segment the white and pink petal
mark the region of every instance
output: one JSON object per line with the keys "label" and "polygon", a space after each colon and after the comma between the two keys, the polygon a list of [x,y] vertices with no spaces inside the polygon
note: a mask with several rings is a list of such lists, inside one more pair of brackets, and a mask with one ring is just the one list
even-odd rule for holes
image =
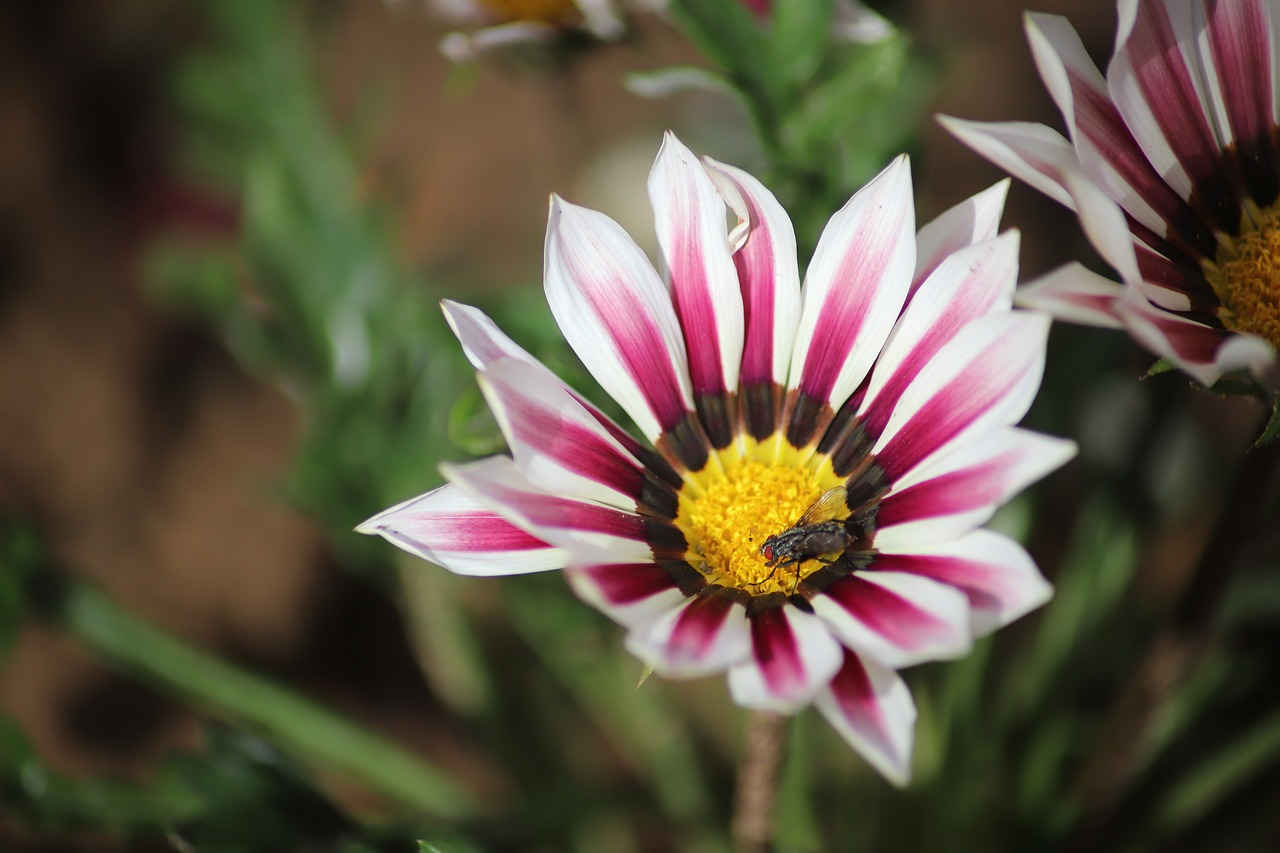
{"label": "white and pink petal", "polygon": [[876,548],[891,551],[950,541],[987,522],[999,506],[1072,458],[1077,450],[1074,442],[1007,426],[932,459],[894,482],[889,493],[880,502],[876,517]]}
{"label": "white and pink petal", "polygon": [[565,573],[567,581],[578,596],[625,627],[632,628],[651,623],[662,615],[677,610],[687,597],[681,588],[682,583],[696,585],[696,570],[686,566],[688,572],[651,562],[630,564],[612,563],[570,566]]}
{"label": "white and pink petal", "polygon": [[815,699],[815,706],[850,746],[866,759],[868,763],[893,784],[902,787],[910,780],[914,727],[917,711],[907,686],[896,672],[861,658],[855,653],[845,649],[842,666],[828,687]]}
{"label": "white and pink petal", "polygon": [[1063,184],[1063,175],[1079,166],[1079,161],[1072,146],[1061,134],[1042,124],[1022,122],[977,122],[939,115],[938,120],[947,131],[976,152],[1017,178],[1069,208],[1074,210],[1074,202]]}
{"label": "white and pink petal", "polygon": [[532,364],[512,359],[499,359],[478,375],[479,383],[524,477],[546,492],[604,504],[629,511],[636,510],[643,499],[657,503],[652,508],[669,518],[676,516],[676,492],[656,478],[601,425],[558,380]]}
{"label": "white and pink petal", "polygon": [[[658,245],[667,270],[673,303],[683,334],[694,398],[706,395],[722,396],[738,387],[738,373],[743,351],[743,297],[731,256],[726,223],[727,206],[696,156],[670,132],[666,134],[647,183],[655,218]],[[709,432],[718,433],[730,426],[707,424]]]}
{"label": "white and pink petal", "polygon": [[1015,230],[996,238],[959,250],[941,263],[918,290],[896,325],[873,370],[859,413],[865,430],[874,439],[881,434],[904,391],[933,356],[969,322],[986,314],[1010,309],[1017,277],[1019,236]]}
{"label": "white and pink petal", "polygon": [[569,564],[591,564],[601,562],[640,563],[653,561],[657,557],[681,557],[686,547],[683,535],[669,522],[611,507],[547,493],[528,481],[509,457],[492,457],[465,465],[441,465],[441,472],[452,482],[480,503],[489,506],[508,521],[539,539],[566,550]]}
{"label": "white and pink petal", "polygon": [[461,575],[484,576],[502,576],[563,569],[568,556],[562,551],[531,535],[453,485],[446,485],[387,509],[356,527],[357,532],[379,536],[408,552]]}
{"label": "white and pink petal", "polygon": [[969,604],[964,594],[954,588],[918,575],[892,571],[858,571],[833,583],[812,600],[813,609],[841,642],[861,655],[887,667],[900,668],[932,660],[953,659],[967,654],[971,647]]}
{"label": "white and pink petal", "polygon": [[640,248],[616,222],[602,214],[553,197],[545,245],[544,282],[548,302],[564,337],[602,387],[615,398],[651,442],[686,419],[693,406],[683,335],[665,287]]}
{"label": "white and pink petal", "polygon": [[883,551],[876,556],[876,565],[890,572],[915,574],[956,588],[967,597],[970,608],[971,631],[976,639],[1008,624],[1048,602],[1053,591],[1022,546],[1006,536],[980,528],[952,542],[908,547],[899,552]]}
{"label": "white and pink petal", "polygon": [[821,619],[788,605],[755,611],[750,616],[752,651],[746,660],[731,668],[728,675],[730,692],[736,704],[745,707],[791,713],[808,704],[830,681],[840,667],[843,656],[841,647]]}
{"label": "white and pink petal", "polygon": [[1022,308],[1040,311],[1069,322],[1108,328],[1122,328],[1124,324],[1117,313],[1116,305],[1125,295],[1128,289],[1125,285],[1115,282],[1089,270],[1077,262],[1071,262],[1018,288],[1015,295],[1015,304]]}
{"label": "white and pink petal", "polygon": [[904,155],[895,160],[833,216],[823,232],[804,280],[802,308],[788,385],[815,402],[837,410],[866,377],[905,302],[915,266],[915,236],[914,209],[908,160]]}
{"label": "white and pink petal", "polygon": [[626,639],[626,648],[661,674],[675,678],[692,678],[723,672],[751,655],[752,644],[750,627],[744,607],[729,596],[712,591],[688,599],[679,607],[663,614],[646,624],[633,628]]}
{"label": "white and pink petal", "polygon": [[740,380],[744,383],[785,383],[800,313],[801,291],[794,231],[790,218],[772,193],[757,179],[746,171],[703,157],[708,173],[737,217],[746,228],[742,243],[733,254],[747,322]]}
{"label": "white and pink petal", "polygon": [[950,208],[919,229],[917,236],[917,252],[916,267],[911,290],[912,294],[944,259],[963,248],[992,239],[996,236],[1010,182],[1007,178]]}
{"label": "white and pink petal", "polygon": [[984,316],[968,324],[927,363],[904,393],[872,451],[891,483],[934,454],[965,441],[972,440],[993,429],[1014,423],[1026,413],[1038,389],[1043,371],[1049,318],[1042,314],[1018,311]]}

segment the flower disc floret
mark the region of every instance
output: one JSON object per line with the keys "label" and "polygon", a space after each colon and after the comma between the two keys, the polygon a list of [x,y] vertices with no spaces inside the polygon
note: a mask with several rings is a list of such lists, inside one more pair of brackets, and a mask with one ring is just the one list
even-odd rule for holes
{"label": "flower disc floret", "polygon": [[1233,240],[1224,241],[1218,252],[1215,264],[1206,263],[1206,275],[1224,304],[1218,315],[1229,329],[1258,335],[1280,350],[1280,210],[1272,209],[1263,216],[1258,227],[1248,229]]}
{"label": "flower disc floret", "polygon": [[754,595],[789,591],[795,584],[797,570],[801,579],[822,564],[812,560],[781,570],[768,566],[760,550],[765,539],[789,528],[826,489],[810,469],[749,460],[711,478],[699,496],[683,500],[676,522],[685,534],[691,550],[690,562],[713,583],[740,589]]}

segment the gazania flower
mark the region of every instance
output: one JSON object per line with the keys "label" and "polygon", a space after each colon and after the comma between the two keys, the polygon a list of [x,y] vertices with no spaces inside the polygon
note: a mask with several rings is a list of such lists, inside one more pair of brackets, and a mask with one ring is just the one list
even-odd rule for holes
{"label": "gazania flower", "polygon": [[441,52],[453,62],[470,61],[486,53],[522,44],[548,44],[575,34],[605,41],[617,40],[626,32],[619,7],[611,0],[425,0],[425,4],[443,17],[463,27],[446,35],[440,42]]}
{"label": "gazania flower", "polygon": [[[460,574],[496,576],[563,568],[574,591],[627,628],[627,647],[662,674],[680,678],[727,672],[731,695],[741,706],[792,712],[812,702],[851,744],[894,783],[908,779],[914,707],[897,667],[966,654],[973,639],[1045,602],[1051,591],[1023,549],[1009,538],[978,528],[1005,499],[1069,458],[1072,444],[1015,428],[1040,382],[1048,318],[1010,309],[1017,264],[1017,234],[994,236],[1006,185],[999,185],[948,212],[916,235],[908,161],[900,157],[834,216],[822,236],[801,289],[791,222],[759,181],[736,168],[697,158],[668,134],[649,178],[666,283],[630,237],[608,216],[553,198],[545,248],[545,287],[550,306],[567,340],[596,379],[626,411],[652,447],[640,443],[507,338],[480,311],[450,302],[444,306],[513,454],[443,469],[451,484],[387,510],[359,527]],[[729,232],[728,211],[741,223]]]}
{"label": "gazania flower", "polygon": [[1087,55],[1076,33],[1063,17],[1029,14],[1025,27],[1042,78],[1064,116],[1072,142],[1043,125],[1023,123],[973,123],[944,118],[945,125],[972,148],[1051,197],[1075,209],[1090,240],[1123,280],[1123,287],[1072,264],[1020,293],[1019,304],[1043,309],[1071,321],[1124,328],[1140,342],[1208,387],[1231,370],[1247,368],[1271,384],[1277,382],[1276,347],[1280,345],[1280,165],[1277,159],[1277,38],[1280,34],[1280,9],[1267,0],[1120,0],[1116,46],[1105,79]]}

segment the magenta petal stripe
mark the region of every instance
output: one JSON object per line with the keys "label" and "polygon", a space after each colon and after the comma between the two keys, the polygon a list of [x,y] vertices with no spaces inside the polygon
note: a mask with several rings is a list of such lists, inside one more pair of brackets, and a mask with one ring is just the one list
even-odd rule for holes
{"label": "magenta petal stripe", "polygon": [[562,382],[546,367],[502,332],[490,318],[476,308],[449,300],[443,300],[441,304],[447,321],[462,345],[464,353],[475,368],[480,371],[486,370],[499,359],[512,358],[535,366],[570,395],[630,454],[644,463],[645,467],[674,488],[681,487],[682,479],[660,455],[637,441],[594,405]]}
{"label": "magenta petal stripe", "polygon": [[686,546],[683,534],[669,522],[599,505],[547,494],[524,478],[512,460],[504,457],[493,457],[464,466],[441,465],[445,476],[477,500],[492,507],[510,521],[541,539],[571,552],[578,548],[606,551],[622,563],[641,562],[664,556],[682,559]]}
{"label": "magenta petal stripe", "polygon": [[447,485],[387,509],[364,522],[356,528],[357,532],[381,536],[412,554],[443,566],[458,574],[482,576],[495,576],[552,570],[565,567],[566,556],[563,552],[532,536],[453,486]]}
{"label": "magenta petal stripe", "polygon": [[1235,163],[1252,198],[1260,207],[1272,204],[1280,193],[1280,177],[1277,173],[1278,151],[1269,125],[1277,119],[1274,111],[1269,113],[1261,106],[1276,103],[1276,58],[1272,38],[1280,24],[1280,9],[1262,0],[1228,0],[1208,3],[1206,33],[1210,58],[1203,64],[1216,73],[1217,90],[1234,143]]}
{"label": "magenta petal stripe", "polygon": [[705,585],[700,574],[686,563],[669,562],[661,566],[653,563],[570,566],[565,577],[579,597],[596,607],[622,625],[632,627],[649,623],[660,616],[678,608],[686,598]]}
{"label": "magenta petal stripe", "polygon": [[1047,602],[1052,597],[1052,588],[1043,578],[1028,554],[1017,542],[994,532],[980,529],[971,532],[960,539],[928,547],[914,547],[911,553],[880,553],[876,559],[876,566],[885,571],[916,574],[961,590],[968,597],[971,613],[971,628],[975,637],[982,636],[1013,621]]}
{"label": "magenta petal stripe", "polygon": [[793,607],[785,606],[760,608],[750,614],[752,654],[746,662],[738,664],[729,673],[730,690],[735,702],[746,707],[792,712],[809,703],[837,672],[842,659],[841,647],[820,620]]}
{"label": "magenta petal stripe", "polygon": [[751,638],[744,608],[728,596],[709,591],[690,599],[682,606],[661,616],[650,623],[632,630],[627,639],[627,648],[664,675],[680,678],[690,678],[723,671],[751,654]]}
{"label": "magenta petal stripe", "polygon": [[897,673],[861,659],[854,653],[846,650],[841,668],[827,689],[817,696],[815,706],[848,743],[893,784],[903,787],[909,779],[911,768],[912,734],[917,712],[906,685]]}
{"label": "magenta petal stripe", "polygon": [[[549,305],[568,342],[597,381],[618,401],[652,442],[687,425],[694,408],[681,329],[665,288],[648,260],[622,228],[602,214],[553,198],[545,247],[545,288]],[[701,458],[681,459],[693,471],[705,464],[706,446],[701,447]]]}
{"label": "magenta petal stripe", "polygon": [[971,643],[967,598],[956,589],[919,576],[878,570],[856,572],[831,584],[812,601],[815,612],[847,646],[883,665],[898,668],[926,661],[958,657],[968,652]]}
{"label": "magenta petal stripe", "polygon": [[790,220],[773,195],[755,178],[741,170],[705,158],[707,171],[747,230],[744,242],[732,256],[742,293],[745,329],[739,392],[747,430],[756,440],[763,440],[778,430],[781,405],[781,389],[785,382],[800,311],[800,285],[794,232]]}
{"label": "magenta petal stripe", "polygon": [[788,429],[788,438],[795,447],[807,447],[827,424],[815,414],[837,410],[865,378],[906,299],[915,266],[915,230],[909,166],[905,156],[894,161],[833,216],[822,235],[805,278],[802,310],[788,386],[799,390],[800,400]]}
{"label": "magenta petal stripe", "polygon": [[675,310],[683,332],[695,402],[710,441],[718,450],[728,446],[735,431],[733,416],[737,413],[726,404],[731,389],[736,389],[743,348],[743,299],[730,255],[726,225],[726,205],[696,157],[668,131],[649,177],[649,193],[654,212],[659,246],[668,271]]}
{"label": "magenta petal stripe", "polygon": [[594,501],[629,511],[642,507],[663,518],[674,519],[677,512],[677,494],[671,487],[651,474],[612,437],[560,384],[529,363],[501,358],[480,374],[479,383],[524,475],[547,492]]}
{"label": "magenta petal stripe", "polygon": [[1016,428],[1005,427],[939,456],[903,477],[880,502],[876,515],[876,545],[879,550],[909,549],[913,546],[953,540],[988,520],[998,506],[1075,455],[1075,443]]}
{"label": "magenta petal stripe", "polygon": [[1041,379],[1049,321],[1047,316],[1026,312],[984,316],[972,322],[934,356],[906,390],[873,452],[891,482],[952,441],[1016,421],[1026,412]]}
{"label": "magenta petal stripe", "polygon": [[1092,178],[1098,181],[1129,215],[1161,239],[1173,233],[1196,235],[1196,249],[1212,251],[1215,245],[1212,233],[1153,169],[1110,98],[1104,80],[1085,51],[1076,32],[1065,19],[1056,16],[1028,14],[1026,30],[1039,70],[1069,127],[1078,157]]}
{"label": "magenta petal stripe", "polygon": [[1218,228],[1231,234],[1237,229],[1240,210],[1219,156],[1220,145],[1212,129],[1202,93],[1196,86],[1195,74],[1178,42],[1180,34],[1193,44],[1195,28],[1191,3],[1137,2],[1132,28],[1127,34],[1122,32],[1107,77],[1112,98],[1150,162],[1182,198],[1191,198],[1193,191],[1203,203],[1197,207]]}
{"label": "magenta petal stripe", "polygon": [[993,311],[1009,311],[1017,275],[1019,240],[1018,232],[1008,232],[999,238],[958,251],[946,259],[919,289],[899,320],[872,373],[860,412],[865,431],[873,440],[880,436],[903,393],[929,360],[970,321]]}

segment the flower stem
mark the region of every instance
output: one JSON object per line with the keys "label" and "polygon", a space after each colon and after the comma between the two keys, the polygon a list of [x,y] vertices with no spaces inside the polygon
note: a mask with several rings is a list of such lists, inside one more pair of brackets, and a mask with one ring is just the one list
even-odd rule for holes
{"label": "flower stem", "polygon": [[768,853],[773,847],[774,822],[773,815],[781,769],[791,729],[789,717],[766,711],[754,711],[748,719],[739,764],[731,829],[735,849],[740,853]]}
{"label": "flower stem", "polygon": [[1198,560],[1172,607],[1168,621],[1152,638],[1116,703],[1097,747],[1085,766],[1079,780],[1085,799],[1085,816],[1081,831],[1091,839],[1100,839],[1115,822],[1115,810],[1129,782],[1137,771],[1159,712],[1182,683],[1209,642],[1213,618],[1249,537],[1267,523],[1264,511],[1280,470],[1280,441],[1249,453],[1238,468],[1220,514]]}

